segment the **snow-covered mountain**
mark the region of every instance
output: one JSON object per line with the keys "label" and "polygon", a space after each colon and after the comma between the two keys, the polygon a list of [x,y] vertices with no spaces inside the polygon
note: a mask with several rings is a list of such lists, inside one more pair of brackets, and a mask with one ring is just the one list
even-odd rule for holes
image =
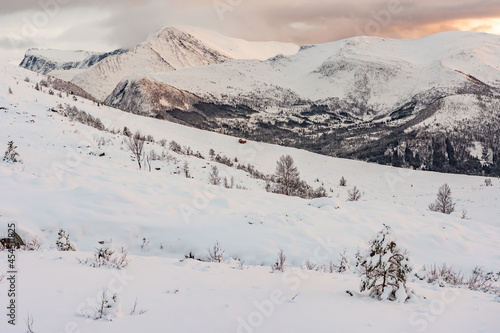
{"label": "snow-covered mountain", "polygon": [[113,55],[120,54],[127,50],[120,49],[110,52],[93,52],[80,50],[74,51],[47,49],[38,49],[34,48],[27,51],[23,60],[19,66],[35,72],[46,74],[69,80],[77,73],[82,71],[90,67],[108,57]]}
{"label": "snow-covered mountain", "polygon": [[231,59],[264,59],[281,53],[290,54],[297,52],[299,46],[291,44],[264,42],[247,42],[242,40],[226,37],[216,33],[192,28],[185,28],[186,31],[171,26],[163,29],[151,39],[136,46],[127,52],[108,58],[73,78],[72,82],[85,90],[98,99],[103,100],[111,93],[120,81],[134,75],[145,75],[150,73],[163,72],[208,65],[218,64]]}
{"label": "snow-covered mountain", "polygon": [[[161,92],[161,86],[197,96],[193,104],[186,103],[180,108],[152,101],[151,95],[142,94],[134,88],[138,79],[145,83],[145,78],[126,78],[106,100],[107,104],[127,111],[165,118],[172,117],[200,128],[209,128],[229,134],[309,149],[318,152],[393,164],[450,172],[483,173],[482,162],[500,160],[500,139],[497,134],[500,99],[500,36],[473,32],[450,32],[438,34],[415,40],[398,40],[374,37],[357,37],[325,44],[304,46],[296,54],[288,56],[279,55],[267,60],[239,60],[171,72],[151,73],[145,76],[159,88],[154,96],[169,94]],[[433,137],[438,141],[446,160],[450,160],[451,166],[439,162],[427,145],[432,145]],[[451,148],[461,151],[459,162],[456,166],[455,157],[447,155]],[[491,153],[476,153],[478,143],[486,152],[489,148]],[[439,140],[433,135],[437,132],[441,132]],[[450,142],[446,152],[445,145],[446,138]],[[411,161],[410,155],[417,157],[417,161]]]}
{"label": "snow-covered mountain", "polygon": [[438,34],[415,40],[398,40],[374,37],[357,37],[325,44],[303,46],[297,54],[289,56],[279,56],[263,61],[234,61],[214,66],[193,68],[177,72],[154,73],[147,76],[171,86],[194,93],[208,101],[224,104],[244,104],[264,111],[277,107],[289,107],[306,104],[327,105],[331,112],[345,112],[368,119],[388,115],[412,100],[417,101],[416,110],[421,109],[437,98],[467,92],[487,91],[500,88],[500,36],[473,32],[451,32]]}
{"label": "snow-covered mountain", "polygon": [[[41,242],[40,251],[15,251],[16,261],[9,260],[8,251],[0,251],[0,293],[6,303],[11,275],[3,276],[14,261],[17,272],[16,296],[17,326],[9,325],[6,320],[0,321],[0,332],[27,332],[23,319],[34,318],[32,331],[47,332],[80,331],[85,332],[155,332],[165,327],[178,332],[254,332],[333,332],[415,332],[424,326],[429,333],[457,331],[496,333],[500,324],[498,295],[451,284],[451,276],[430,283],[422,267],[445,264],[469,277],[476,266],[486,273],[493,288],[500,287],[497,277],[500,265],[500,181],[491,178],[491,186],[486,186],[485,177],[445,174],[402,169],[330,157],[292,148],[250,141],[243,145],[236,138],[124,112],[84,99],[51,92],[49,87],[35,88],[46,76],[1,63],[0,82],[0,154],[11,140],[23,163],[0,162],[0,235],[4,236],[12,224],[22,239]],[[355,263],[355,252],[368,248],[368,242],[385,224],[391,227],[399,247],[409,250],[414,270],[407,283],[416,296],[402,304],[376,300],[359,290],[360,278]],[[266,183],[247,172],[249,165],[264,173],[273,173],[280,155],[292,155],[303,181],[326,188],[330,198],[304,199],[269,193],[265,189]],[[93,258],[96,247],[115,245],[116,252],[126,249],[131,263],[121,270],[83,265],[77,259]],[[150,137],[144,146],[148,156],[153,156],[151,170],[140,170],[127,147],[124,127]],[[456,212],[449,215],[428,211],[428,204],[434,201],[439,186],[445,182],[451,187]],[[102,299],[103,289],[114,290],[117,310],[104,318],[90,321]],[[209,185],[209,172],[216,165],[221,177],[234,178],[235,189]],[[62,227],[76,247],[76,252],[56,251],[56,241]],[[207,260],[208,250],[218,241],[224,252],[222,263],[204,262],[191,259]],[[287,255],[285,272],[270,270],[280,249]],[[352,266],[340,274],[335,268],[345,249]],[[348,191],[355,185],[364,193],[360,201],[347,202]],[[210,148],[218,155],[228,157],[233,167],[210,158]],[[168,142],[176,142],[181,149],[171,149]],[[342,175],[347,181],[347,186],[338,185]],[[332,312],[343,319],[332,321]],[[143,88],[151,83],[144,79]]]}

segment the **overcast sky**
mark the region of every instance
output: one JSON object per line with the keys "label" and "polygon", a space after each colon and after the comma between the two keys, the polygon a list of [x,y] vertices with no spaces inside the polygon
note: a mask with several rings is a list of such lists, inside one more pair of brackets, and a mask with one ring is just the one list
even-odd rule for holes
{"label": "overcast sky", "polygon": [[471,30],[500,34],[500,0],[364,0],[358,1],[318,0],[24,0],[1,0],[0,5],[0,61],[19,62],[28,48],[84,49],[98,51],[107,51],[122,47],[131,47],[153,35],[164,26],[175,25],[190,25],[214,30],[226,35],[257,41],[272,40],[302,44],[328,42],[358,35],[373,35],[396,38],[416,38],[443,31],[458,30]]}

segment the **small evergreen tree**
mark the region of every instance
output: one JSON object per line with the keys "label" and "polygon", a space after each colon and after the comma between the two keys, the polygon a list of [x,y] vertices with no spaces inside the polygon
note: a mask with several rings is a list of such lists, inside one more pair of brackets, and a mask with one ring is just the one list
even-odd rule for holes
{"label": "small evergreen tree", "polygon": [[65,234],[67,233],[62,229],[60,229],[58,233],[58,238],[56,241],[56,246],[59,251],[75,251],[75,247],[74,246],[69,240],[69,234]]}
{"label": "small evergreen tree", "polygon": [[409,296],[410,292],[406,286],[406,282],[412,270],[410,266],[409,259],[407,251],[401,251],[393,238],[389,226],[385,226],[369,243],[370,247],[363,255],[358,252],[357,256],[357,265],[360,270],[361,278],[360,291],[370,290],[370,296],[383,300],[387,300],[404,302]]}
{"label": "small evergreen tree", "polygon": [[346,186],[347,184],[347,183],[346,179],[342,176],[342,177],[339,182],[339,185],[342,186]]}
{"label": "small evergreen tree", "polygon": [[452,213],[455,209],[455,204],[452,199],[451,194],[451,189],[447,184],[443,184],[439,189],[435,202],[429,205],[429,210],[436,212],[440,212],[446,214]]}
{"label": "small evergreen tree", "polygon": [[16,163],[17,162],[21,162],[21,160],[17,157],[19,157],[19,153],[14,149],[17,149],[17,146],[15,146],[13,141],[9,141],[8,143],[8,147],[4,155],[3,161]]}

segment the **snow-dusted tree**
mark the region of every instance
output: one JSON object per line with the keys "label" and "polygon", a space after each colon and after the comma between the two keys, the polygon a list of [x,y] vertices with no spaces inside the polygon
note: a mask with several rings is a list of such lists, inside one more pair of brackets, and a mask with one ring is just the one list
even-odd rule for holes
{"label": "snow-dusted tree", "polygon": [[403,302],[410,296],[411,292],[407,289],[406,284],[408,277],[412,270],[407,252],[399,249],[391,233],[389,225],[384,227],[369,243],[370,247],[364,254],[358,252],[357,256],[357,265],[360,271],[361,278],[360,291],[362,292],[366,290],[370,291],[370,295],[381,300],[387,300]]}
{"label": "snow-dusted tree", "polygon": [[141,136],[140,132],[136,132],[133,136],[126,138],[126,142],[127,146],[134,156],[135,157],[140,169],[142,168],[142,164],[141,163],[143,156],[144,141],[142,137]]}
{"label": "snow-dusted tree", "polygon": [[295,190],[299,187],[300,181],[299,172],[297,168],[294,164],[293,158],[289,155],[282,155],[277,162],[276,170],[276,174],[278,186],[278,193],[284,194],[289,196],[294,195]]}
{"label": "snow-dusted tree", "polygon": [[451,194],[451,189],[447,184],[443,184],[439,189],[435,202],[429,205],[429,210],[436,212],[440,212],[446,214],[452,213],[455,209],[455,204],[452,199]]}
{"label": "snow-dusted tree", "polygon": [[219,176],[219,172],[217,166],[213,165],[211,171],[209,175],[209,183],[212,185],[220,185],[221,181],[221,177]]}
{"label": "snow-dusted tree", "polygon": [[208,259],[211,262],[215,262],[219,263],[223,262],[224,258],[224,251],[220,245],[218,241],[217,240],[213,247],[208,249],[208,254],[209,252]]}
{"label": "snow-dusted tree", "polygon": [[17,157],[19,157],[19,153],[16,151],[17,147],[18,146],[15,146],[13,141],[9,141],[8,143],[8,147],[4,155],[3,161],[12,162],[14,163],[22,161]]}
{"label": "snow-dusted tree", "polygon": [[69,234],[68,234],[61,228],[58,233],[58,238],[56,241],[56,246],[59,251],[75,251],[75,246],[69,240]]}
{"label": "snow-dusted tree", "polygon": [[348,191],[348,201],[359,201],[362,195],[362,194],[356,186],[353,187],[353,189],[349,190]]}
{"label": "snow-dusted tree", "polygon": [[339,185],[342,186],[346,186],[347,184],[347,183],[346,179],[342,176],[342,177],[339,182]]}

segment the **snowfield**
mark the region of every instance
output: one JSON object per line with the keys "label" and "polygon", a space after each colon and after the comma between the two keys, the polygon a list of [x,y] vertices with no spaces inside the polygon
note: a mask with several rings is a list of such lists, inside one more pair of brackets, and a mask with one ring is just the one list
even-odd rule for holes
{"label": "snowfield", "polygon": [[[1,63],[3,70],[0,74],[0,152],[3,156],[8,141],[14,141],[23,163],[0,162],[0,238],[6,237],[8,225],[13,223],[23,239],[42,242],[41,251],[17,252],[17,326],[9,325],[5,316],[0,322],[0,332],[27,332],[24,320],[31,314],[37,332],[317,332],[499,332],[499,296],[461,288],[441,287],[421,281],[413,275],[408,285],[418,295],[404,304],[376,300],[359,291],[359,280],[354,266],[356,250],[366,248],[370,239],[387,224],[391,227],[400,247],[409,250],[415,273],[425,265],[447,263],[468,276],[477,265],[488,272],[500,273],[500,180],[492,179],[493,186],[485,186],[485,178],[407,170],[333,158],[295,149],[254,142],[243,145],[235,138],[127,113],[79,98],[36,91],[33,86],[45,76]],[[293,157],[303,179],[316,188],[323,185],[331,198],[304,199],[265,192],[265,182],[251,177],[246,172],[209,160],[209,149],[268,174],[273,173],[279,156],[288,154]],[[139,170],[120,134],[102,131],[70,120],[51,110],[66,103],[102,120],[106,128],[121,131],[124,126],[155,138],[156,143],[148,142],[144,149],[167,157],[152,162],[152,170]],[[99,242],[128,250],[130,264],[122,270],[81,265],[77,260],[91,257]],[[447,215],[428,211],[427,206],[434,201],[439,185],[450,185],[457,212]],[[344,274],[305,270],[306,260],[326,267],[331,262],[337,263],[344,249],[353,267]],[[118,297],[108,318],[89,320],[105,288]],[[208,185],[209,171],[216,164],[222,177],[233,178],[239,189]],[[60,227],[65,230],[76,247],[77,252],[58,252],[55,245]],[[184,258],[189,255],[204,261],[217,241],[223,249],[225,261],[217,264]],[[205,159],[175,153],[167,147],[171,140],[202,154]],[[288,268],[283,272],[270,272],[280,250],[286,254]],[[364,194],[359,202],[347,202],[347,193],[355,184]],[[2,308],[7,309],[8,274],[0,283]],[[0,253],[0,276],[7,271],[7,250]],[[186,178],[183,168],[187,161],[191,178]],[[347,187],[338,186],[342,175],[347,181]],[[130,315],[136,299],[138,303],[135,315]],[[163,138],[168,142],[164,148],[160,143]]]}

